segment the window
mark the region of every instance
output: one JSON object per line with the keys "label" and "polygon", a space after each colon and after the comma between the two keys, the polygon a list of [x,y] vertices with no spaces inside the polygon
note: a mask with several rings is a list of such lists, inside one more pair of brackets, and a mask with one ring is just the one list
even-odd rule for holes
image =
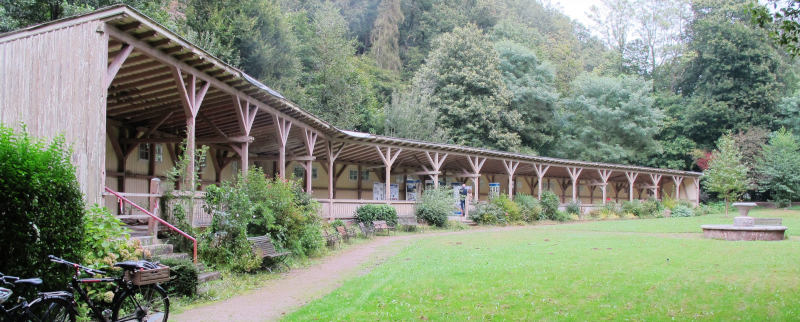
{"label": "window", "polygon": [[295,166],[293,170],[294,177],[297,178],[303,178],[305,172],[302,166]]}
{"label": "window", "polygon": [[362,180],[365,181],[369,181],[370,179],[370,171],[368,170],[364,170],[362,174]]}
{"label": "window", "polygon": [[312,179],[316,179],[318,178],[318,174],[317,169],[316,167],[312,167]]}
{"label": "window", "polygon": [[162,162],[163,160],[163,145],[161,144],[155,144],[154,154],[155,160],[155,162]]}
{"label": "window", "polygon": [[237,159],[236,161],[232,161],[231,165],[233,174],[236,175],[240,170],[239,162]]}
{"label": "window", "polygon": [[139,159],[142,160],[149,160],[150,158],[150,145],[145,143],[141,143],[139,146]]}
{"label": "window", "polygon": [[357,181],[358,179],[358,171],[356,170],[350,170],[349,173],[349,180],[352,181]]}

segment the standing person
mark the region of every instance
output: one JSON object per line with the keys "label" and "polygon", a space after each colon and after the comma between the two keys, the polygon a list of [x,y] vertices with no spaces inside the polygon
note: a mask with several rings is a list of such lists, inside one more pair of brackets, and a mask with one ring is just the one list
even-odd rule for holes
{"label": "standing person", "polygon": [[466,199],[468,194],[468,190],[466,186],[466,184],[462,184],[460,190],[459,189],[460,203],[462,215],[463,216],[467,215],[466,214]]}

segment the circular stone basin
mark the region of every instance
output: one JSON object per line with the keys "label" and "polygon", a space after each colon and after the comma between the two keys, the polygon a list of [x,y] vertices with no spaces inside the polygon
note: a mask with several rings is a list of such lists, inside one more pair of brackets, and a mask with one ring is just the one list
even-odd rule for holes
{"label": "circular stone basin", "polygon": [[783,226],[745,226],[723,225],[702,225],[701,228],[703,229],[704,237],[715,239],[722,239],[730,241],[771,241],[784,240],[787,227]]}

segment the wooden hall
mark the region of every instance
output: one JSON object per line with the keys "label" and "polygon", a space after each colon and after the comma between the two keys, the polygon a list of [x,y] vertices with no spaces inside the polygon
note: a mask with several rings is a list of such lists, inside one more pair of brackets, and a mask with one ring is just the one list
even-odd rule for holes
{"label": "wooden hall", "polygon": [[[79,183],[88,203],[100,203],[116,210],[116,197],[104,193],[106,186],[147,208],[152,198],[164,192],[152,179],[163,178],[183,152],[193,157],[198,147],[208,146],[207,160],[190,163],[190,169],[199,169],[199,182],[181,182],[182,189],[194,185],[200,188],[234,178],[236,173],[257,165],[274,177],[300,176],[306,189],[322,204],[320,215],[326,218],[349,218],[360,204],[389,203],[403,216],[413,213],[414,197],[423,187],[467,183],[476,197],[483,201],[492,193],[540,195],[544,191],[554,191],[564,203],[575,201],[588,209],[609,201],[670,197],[697,202],[701,173],[551,158],[374,135],[339,129],[309,113],[274,90],[221,61],[129,7],[122,4],[0,35],[0,122],[19,129],[23,123],[32,135],[47,137],[63,134],[72,147]],[[207,215],[195,213],[191,222],[201,227],[211,221]],[[179,150],[185,140],[187,152]]]}

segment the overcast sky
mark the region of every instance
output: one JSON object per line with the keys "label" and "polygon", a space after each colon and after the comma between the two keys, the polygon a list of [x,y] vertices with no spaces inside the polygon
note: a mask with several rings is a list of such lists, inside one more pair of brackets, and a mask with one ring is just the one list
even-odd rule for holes
{"label": "overcast sky", "polygon": [[586,13],[592,5],[600,6],[601,0],[554,0],[553,2],[556,6],[561,8],[561,11],[571,18],[576,20],[582,24],[587,27],[591,27],[591,22],[586,14]]}

